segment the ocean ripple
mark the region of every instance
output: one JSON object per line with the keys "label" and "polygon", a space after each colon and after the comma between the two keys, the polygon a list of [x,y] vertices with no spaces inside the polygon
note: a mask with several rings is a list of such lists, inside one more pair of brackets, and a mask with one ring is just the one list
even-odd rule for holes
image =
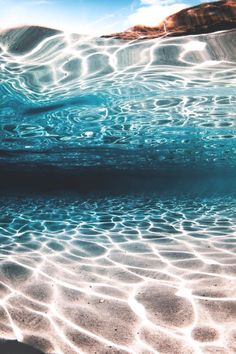
{"label": "ocean ripple", "polygon": [[[60,164],[62,151],[68,167],[102,166],[107,163],[110,167],[128,168],[137,166],[155,169],[171,165],[210,164],[235,167],[236,145],[235,125],[236,97],[235,93],[236,73],[235,69],[236,47],[235,31],[222,32],[205,35],[155,39],[143,41],[125,41],[113,39],[91,38],[84,36],[72,35],[29,27],[11,30],[0,35],[0,45],[2,49],[0,55],[0,89],[1,93],[0,114],[1,146],[0,163],[32,163],[40,157],[41,163],[50,164]],[[126,163],[119,156],[126,155],[127,151],[136,151],[136,158]],[[108,148],[111,158],[107,160],[105,152]],[[11,158],[5,156],[6,151],[11,153]],[[139,158],[143,153],[146,158]]]}

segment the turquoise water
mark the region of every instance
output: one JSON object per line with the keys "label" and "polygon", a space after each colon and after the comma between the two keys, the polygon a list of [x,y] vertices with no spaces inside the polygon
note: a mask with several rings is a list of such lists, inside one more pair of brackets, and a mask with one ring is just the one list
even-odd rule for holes
{"label": "turquoise water", "polygon": [[[107,166],[111,168],[126,169],[132,168],[171,169],[178,167],[235,167],[235,113],[236,109],[235,78],[235,32],[157,40],[125,42],[115,40],[95,39],[73,35],[58,34],[47,37],[40,41],[40,32],[33,33],[18,29],[2,36],[2,51],[0,59],[1,71],[0,79],[1,89],[0,117],[1,121],[1,163],[33,165],[37,162],[67,168]],[[30,36],[38,42],[30,45],[27,40]],[[15,43],[21,39],[21,46]]]}
{"label": "turquoise water", "polygon": [[112,39],[98,39],[30,28],[12,30],[0,36],[0,189],[1,193],[0,202],[0,337],[25,342],[50,354],[69,353],[235,353],[235,299],[236,165],[236,99],[235,82],[236,40],[235,31],[170,39],[125,42]]}

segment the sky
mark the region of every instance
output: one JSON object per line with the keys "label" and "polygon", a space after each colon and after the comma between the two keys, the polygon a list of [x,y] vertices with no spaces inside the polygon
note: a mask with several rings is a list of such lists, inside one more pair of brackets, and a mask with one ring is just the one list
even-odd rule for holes
{"label": "sky", "polygon": [[211,0],[121,0],[0,0],[1,16],[0,29],[8,28],[23,25],[40,25],[60,29],[65,31],[91,35],[99,35],[124,30],[134,25],[139,24],[154,26],[161,22],[165,17],[182,9],[191,6],[196,5],[202,2],[211,2]]}

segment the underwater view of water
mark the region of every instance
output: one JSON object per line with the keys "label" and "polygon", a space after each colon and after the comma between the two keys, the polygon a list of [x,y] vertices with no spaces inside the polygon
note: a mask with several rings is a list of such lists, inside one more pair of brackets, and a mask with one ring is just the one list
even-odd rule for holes
{"label": "underwater view of water", "polygon": [[219,32],[205,35],[135,41],[87,37],[39,28],[30,27],[10,30],[0,35],[0,191],[0,294],[0,338],[16,339],[50,354],[99,353],[187,353],[236,353],[236,281],[236,187],[236,31]]}

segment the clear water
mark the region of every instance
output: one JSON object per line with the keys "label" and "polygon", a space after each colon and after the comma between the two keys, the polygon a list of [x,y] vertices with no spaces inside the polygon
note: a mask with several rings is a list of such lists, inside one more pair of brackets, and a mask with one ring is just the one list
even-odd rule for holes
{"label": "clear water", "polygon": [[17,29],[0,37],[0,146],[1,188],[0,211],[0,291],[1,301],[0,338],[16,339],[31,344],[47,353],[231,353],[235,353],[236,287],[235,276],[236,188],[236,89],[236,36],[234,31],[207,35],[145,41],[124,42],[110,39],[96,39],[74,35],[35,36],[34,32]]}
{"label": "clear water", "polygon": [[138,167],[156,169],[179,166],[220,166],[235,167],[236,151],[235,139],[236,103],[235,82],[236,78],[235,67],[235,32],[157,40],[128,43],[115,40],[92,39],[61,34],[44,39],[32,48],[23,43],[21,47],[16,45],[18,30],[2,38],[2,51],[0,61],[1,104],[0,108],[1,130],[1,163],[15,163],[34,164],[36,159],[39,163],[67,167],[108,166],[114,168],[134,168]]}

